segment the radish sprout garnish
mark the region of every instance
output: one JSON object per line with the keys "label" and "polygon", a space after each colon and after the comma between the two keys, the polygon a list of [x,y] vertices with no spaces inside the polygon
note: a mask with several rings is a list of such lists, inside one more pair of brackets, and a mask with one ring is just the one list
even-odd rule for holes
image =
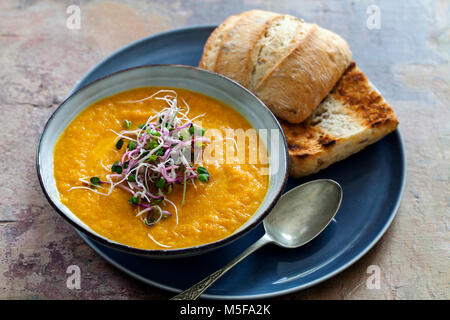
{"label": "radish sprout garnish", "polygon": [[[140,217],[145,225],[150,226],[174,215],[178,225],[178,210],[175,204],[166,197],[172,191],[175,184],[183,185],[182,206],[186,200],[186,187],[189,182],[195,186],[195,179],[204,182],[209,182],[210,176],[206,168],[196,165],[192,157],[196,148],[203,148],[209,141],[204,137],[205,129],[193,123],[193,119],[188,119],[189,105],[182,99],[183,105],[179,107],[177,93],[172,90],[160,90],[149,97],[135,101],[124,101],[120,103],[129,103],[142,102],[150,99],[161,100],[167,104],[160,112],[149,117],[146,123],[138,125],[136,129],[132,131],[133,123],[127,119],[123,120],[124,130],[117,132],[110,130],[117,135],[115,146],[116,150],[121,150],[126,145],[124,152],[119,160],[112,164],[110,168],[101,163],[102,167],[113,173],[105,174],[106,181],[97,176],[79,178],[85,186],[76,186],[69,189],[87,189],[101,195],[108,196],[117,187],[131,194],[128,201],[133,207],[140,208],[135,217]],[[164,210],[168,203],[174,208],[173,214],[168,210]],[[98,190],[108,188],[106,193]]]}

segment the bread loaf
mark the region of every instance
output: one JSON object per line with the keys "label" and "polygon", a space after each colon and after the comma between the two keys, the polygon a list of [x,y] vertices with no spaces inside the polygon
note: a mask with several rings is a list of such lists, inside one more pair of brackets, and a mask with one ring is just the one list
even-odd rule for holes
{"label": "bread loaf", "polygon": [[332,89],[351,61],[351,54],[348,44],[339,36],[314,24],[309,24],[289,15],[284,15],[258,10],[252,10],[231,17],[224,21],[212,34],[205,45],[199,67],[223,74],[240,83],[256,94],[272,111],[278,117],[292,123],[299,123],[306,119]]}

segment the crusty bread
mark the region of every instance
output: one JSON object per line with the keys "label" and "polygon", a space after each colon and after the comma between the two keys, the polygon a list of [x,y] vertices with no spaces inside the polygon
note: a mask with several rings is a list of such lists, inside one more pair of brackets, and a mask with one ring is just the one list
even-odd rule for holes
{"label": "crusty bread", "polygon": [[397,128],[398,122],[392,109],[384,100],[380,94],[373,89],[364,75],[351,60],[351,53],[347,43],[339,36],[314,24],[305,23],[291,16],[256,10],[252,10],[229,18],[214,31],[206,43],[199,67],[221,73],[237,81],[255,93],[273,112],[280,119],[288,144],[291,163],[290,176],[297,177],[312,174],[357,152],[380,139]]}
{"label": "crusty bread", "polygon": [[199,63],[199,67],[205,69],[214,70],[215,68],[218,54],[220,51],[223,44],[223,38],[239,19],[241,15],[234,15],[229,17],[219,26],[215,29],[209,37],[204,47],[203,54],[201,59]]}
{"label": "crusty bread", "polygon": [[223,44],[218,54],[214,71],[218,73],[223,74],[240,83],[245,86],[248,72],[248,62],[252,49],[257,41],[265,31],[270,21],[280,15],[270,12],[257,10],[253,10],[242,13],[240,17],[233,27],[229,29],[227,33],[223,37]]}
{"label": "crusty bread", "polygon": [[258,40],[253,48],[251,56],[248,62],[249,66],[248,82],[244,84],[250,88],[256,88],[266,75],[271,70],[286,56],[293,50],[297,43],[296,38],[302,31],[305,24],[293,16],[287,15],[280,15],[268,25],[266,31]]}
{"label": "crusty bread", "polygon": [[299,34],[301,39],[293,51],[283,59],[279,61],[275,68],[269,71],[253,91],[277,116],[292,123],[299,123],[307,118],[331,90],[350,63],[351,53],[345,41],[334,33],[321,28],[316,25],[308,25],[303,35]]}
{"label": "crusty bread", "polygon": [[291,124],[283,121],[281,124],[287,140],[290,157],[290,176],[299,177],[309,175],[325,168],[338,161],[342,160],[375,142],[396,129],[398,122],[395,113],[378,92],[374,90],[361,70],[352,62],[336,85],[330,93],[307,120],[300,124]]}
{"label": "crusty bread", "polygon": [[256,94],[272,111],[278,117],[292,123],[299,123],[307,118],[329,92],[343,73],[351,60],[351,52],[347,43],[339,36],[314,24],[305,23],[292,16],[257,10],[252,10],[229,18],[214,31],[205,46],[199,67],[217,72],[229,77],[245,86]]}

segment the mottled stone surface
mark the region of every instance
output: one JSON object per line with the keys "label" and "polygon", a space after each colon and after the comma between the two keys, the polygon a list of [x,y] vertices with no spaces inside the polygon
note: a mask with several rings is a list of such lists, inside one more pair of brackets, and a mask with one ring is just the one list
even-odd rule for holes
{"label": "mottled stone surface", "polygon": [[[449,1],[347,1],[279,0],[271,2],[259,0],[207,1],[190,0],[180,1],[27,1],[1,0],[0,5],[0,84],[1,152],[0,159],[0,299],[43,299],[166,299],[170,294],[141,283],[121,273],[102,259],[89,248],[66,222],[55,213],[41,192],[36,175],[35,156],[37,141],[47,119],[80,77],[104,56],[130,42],[153,33],[188,25],[219,23],[229,15],[252,8],[260,8],[293,14],[331,29],[345,37],[350,44],[356,61],[395,109],[400,121],[408,158],[407,183],[401,207],[392,225],[380,242],[363,258],[341,274],[315,287],[279,298],[282,299],[400,299],[423,298],[450,299],[449,251],[450,103],[450,50]],[[66,8],[73,3],[81,7],[81,30],[66,29]],[[73,264],[80,266],[82,273],[81,290],[68,290],[66,268]],[[366,285],[367,269],[371,265],[378,265],[381,271],[381,289],[369,290]],[[374,2],[380,10],[381,29],[366,28],[367,8]]]}

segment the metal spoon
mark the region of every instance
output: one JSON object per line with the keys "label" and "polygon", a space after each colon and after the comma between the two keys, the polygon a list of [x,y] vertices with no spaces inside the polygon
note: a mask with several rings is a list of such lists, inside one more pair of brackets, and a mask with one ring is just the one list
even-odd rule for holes
{"label": "metal spoon", "polygon": [[334,217],[340,206],[342,198],[342,188],[338,183],[332,180],[324,179],[320,179],[303,184],[291,190],[282,196],[276,205],[270,213],[264,220],[265,233],[262,237],[222,268],[202,280],[190,288],[173,297],[171,300],[193,300],[197,298],[219,278],[239,262],[258,249],[269,243],[274,243],[285,248],[297,248],[309,242],[322,232]]}

